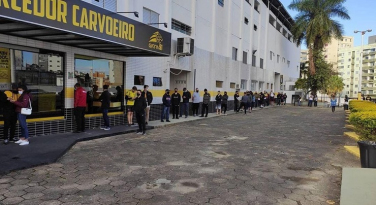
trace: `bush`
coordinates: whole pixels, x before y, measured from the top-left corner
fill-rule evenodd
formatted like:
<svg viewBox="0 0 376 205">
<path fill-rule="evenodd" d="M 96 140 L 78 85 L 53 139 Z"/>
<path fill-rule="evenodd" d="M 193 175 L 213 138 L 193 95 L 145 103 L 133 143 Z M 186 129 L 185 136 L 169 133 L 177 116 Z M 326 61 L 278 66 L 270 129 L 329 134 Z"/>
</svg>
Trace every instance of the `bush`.
<svg viewBox="0 0 376 205">
<path fill-rule="evenodd" d="M 370 111 L 376 111 L 376 104 L 372 102 L 368 101 L 364 101 L 352 100 L 349 103 L 349 108 L 351 112 L 355 112 Z"/>
<path fill-rule="evenodd" d="M 360 135 L 360 140 L 365 141 L 376 141 L 376 104 L 366 101 L 350 101 L 349 105 L 351 112 L 349 119 L 351 124 L 352 124 L 356 127 L 356 131 L 361 134 Z"/>
</svg>

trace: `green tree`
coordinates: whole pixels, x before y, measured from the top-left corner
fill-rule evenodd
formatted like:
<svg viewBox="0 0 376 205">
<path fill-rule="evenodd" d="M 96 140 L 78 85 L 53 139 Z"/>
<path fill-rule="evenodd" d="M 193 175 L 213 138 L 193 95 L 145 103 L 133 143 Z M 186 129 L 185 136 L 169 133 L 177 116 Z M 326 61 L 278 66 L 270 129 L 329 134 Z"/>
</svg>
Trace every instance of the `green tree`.
<svg viewBox="0 0 376 205">
<path fill-rule="evenodd" d="M 332 65 L 326 62 L 322 54 L 318 54 L 316 60 L 316 65 L 317 69 L 315 74 L 313 75 L 309 72 L 308 71 L 307 78 L 303 79 L 302 78 L 298 79 L 295 83 L 295 87 L 298 89 L 302 89 L 305 94 L 310 92 L 317 93 L 317 91 L 322 91 L 320 92 L 326 93 L 327 88 L 330 84 L 330 80 L 332 76 L 336 76 L 339 74 L 337 73 L 332 71 Z"/>
<path fill-rule="evenodd" d="M 330 41 L 333 36 L 338 39 L 342 39 L 343 30 L 342 25 L 337 21 L 332 18 L 337 17 L 348 20 L 350 17 L 347 10 L 342 4 L 347 0 L 293 0 L 289 7 L 291 9 L 299 12 L 295 19 L 295 23 L 292 27 L 291 31 L 294 37 L 294 40 L 300 45 L 305 40 L 309 53 L 309 67 L 311 75 L 315 75 L 318 66 L 316 61 L 325 44 L 330 42 Z"/>
<path fill-rule="evenodd" d="M 343 90 L 345 85 L 343 82 L 343 79 L 337 75 L 333 75 L 329 78 L 328 83 L 326 87 L 325 92 L 328 95 L 334 94 L 335 95 Z"/>
</svg>

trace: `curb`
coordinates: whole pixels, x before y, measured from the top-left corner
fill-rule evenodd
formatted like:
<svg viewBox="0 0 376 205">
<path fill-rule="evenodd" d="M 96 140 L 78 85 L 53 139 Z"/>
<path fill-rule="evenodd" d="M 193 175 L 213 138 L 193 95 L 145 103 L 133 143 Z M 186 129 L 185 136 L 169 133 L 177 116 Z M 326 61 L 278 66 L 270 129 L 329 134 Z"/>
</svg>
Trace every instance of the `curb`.
<svg viewBox="0 0 376 205">
<path fill-rule="evenodd" d="M 356 146 L 345 146 L 343 147 L 347 150 L 346 151 L 359 158 L 360 158 L 360 152 L 358 147 Z"/>
<path fill-rule="evenodd" d="M 356 134 L 356 132 L 344 132 L 344 135 L 353 139 L 357 141 L 359 141 L 359 136 L 360 135 Z"/>
<path fill-rule="evenodd" d="M 158 128 L 169 127 L 179 124 L 191 122 L 197 121 L 201 121 L 207 119 L 215 118 L 220 117 L 231 115 L 239 114 L 240 113 L 232 112 L 225 115 L 215 115 L 207 117 L 194 117 L 190 116 L 191 120 L 193 117 L 193 120 L 183 121 L 175 121 L 171 123 L 167 123 L 160 125 L 150 125 L 148 126 L 154 129 Z M 257 108 L 252 110 L 252 112 L 259 111 L 259 110 L 275 108 L 278 106 L 269 106 L 271 107 L 263 108 Z"/>
<path fill-rule="evenodd" d="M 350 130 L 355 130 L 355 126 L 350 124 L 346 124 L 345 127 L 346 128 Z"/>
</svg>

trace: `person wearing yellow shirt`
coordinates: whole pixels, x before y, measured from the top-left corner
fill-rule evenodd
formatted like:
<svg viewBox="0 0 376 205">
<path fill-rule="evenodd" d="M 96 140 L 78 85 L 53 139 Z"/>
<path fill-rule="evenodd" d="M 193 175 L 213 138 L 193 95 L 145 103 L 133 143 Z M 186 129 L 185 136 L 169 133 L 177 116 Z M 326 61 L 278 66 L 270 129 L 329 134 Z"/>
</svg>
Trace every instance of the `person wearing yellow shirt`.
<svg viewBox="0 0 376 205">
<path fill-rule="evenodd" d="M 17 114 L 15 111 L 15 105 L 9 101 L 11 100 L 16 101 L 19 97 L 18 91 L 18 87 L 16 83 L 13 83 L 11 87 L 12 87 L 12 89 L 4 92 L 5 96 L 4 95 L 5 99 L 2 99 L 3 105 L 3 111 L 4 123 L 3 132 L 4 144 L 8 144 L 10 140 L 11 141 L 16 141 L 19 139 L 16 139 L 15 134 L 17 119 Z"/>
<path fill-rule="evenodd" d="M 135 101 L 134 101 L 137 97 L 137 87 L 135 86 L 133 86 L 132 90 L 129 90 L 126 94 L 126 99 L 127 101 L 126 106 L 127 114 L 128 126 L 134 125 L 133 120 L 133 114 L 134 110 L 133 109 Z"/>
</svg>

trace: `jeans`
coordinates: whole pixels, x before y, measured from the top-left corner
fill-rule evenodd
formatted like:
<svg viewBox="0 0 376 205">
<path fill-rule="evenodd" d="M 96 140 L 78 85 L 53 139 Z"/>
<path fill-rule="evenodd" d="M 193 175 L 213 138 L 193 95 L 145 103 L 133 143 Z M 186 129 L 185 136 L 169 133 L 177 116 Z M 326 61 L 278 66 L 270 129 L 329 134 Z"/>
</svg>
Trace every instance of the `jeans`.
<svg viewBox="0 0 376 205">
<path fill-rule="evenodd" d="M 169 120 L 170 111 L 170 107 L 168 107 L 164 106 L 161 114 L 161 120 L 164 120 L 166 117 L 166 120 Z"/>
<path fill-rule="evenodd" d="M 76 107 L 75 109 L 74 107 L 75 122 L 76 120 L 77 131 L 80 132 L 85 130 L 85 109 L 87 108 L 83 107 Z"/>
<path fill-rule="evenodd" d="M 28 139 L 29 137 L 28 129 L 26 121 L 26 115 L 24 115 L 20 113 L 18 113 L 18 118 L 19 124 L 21 128 L 21 137 L 25 137 L 23 138 Z"/>
<path fill-rule="evenodd" d="M 332 112 L 336 111 L 335 110 L 335 106 L 331 106 L 332 108 Z"/>
<path fill-rule="evenodd" d="M 314 107 L 317 107 L 317 101 L 314 101 Z"/>
<path fill-rule="evenodd" d="M 102 109 L 103 118 L 104 122 L 104 127 L 108 128 L 109 126 L 110 128 L 110 124 L 108 114 L 108 109 Z"/>
<path fill-rule="evenodd" d="M 193 111 L 193 115 L 196 115 L 197 117 L 200 103 L 193 103 L 192 109 Z"/>
<path fill-rule="evenodd" d="M 16 113 L 13 111 L 9 112 L 5 111 L 3 115 L 4 117 L 3 137 L 4 139 L 8 139 L 8 140 L 15 137 L 15 133 L 17 120 L 17 113 Z M 9 135 L 9 131 L 10 133 L 10 138 Z"/>
<path fill-rule="evenodd" d="M 310 100 L 309 99 L 308 106 L 311 107 L 312 107 L 312 102 L 314 101 Z"/>
<path fill-rule="evenodd" d="M 189 108 L 189 103 L 182 103 L 181 109 L 180 112 L 180 117 L 182 117 L 183 112 L 187 118 L 188 114 Z"/>
<path fill-rule="evenodd" d="M 136 117 L 139 128 L 139 132 L 141 132 L 145 133 L 146 129 L 145 118 L 145 112 L 136 112 Z"/>
<path fill-rule="evenodd" d="M 224 114 L 226 114 L 227 108 L 227 104 L 223 104 L 222 103 L 221 108 Z"/>
<path fill-rule="evenodd" d="M 207 104 L 203 104 L 202 107 L 202 111 L 201 116 L 203 117 L 205 113 L 206 115 L 205 114 L 206 118 L 208 115 L 208 111 L 209 105 Z"/>
</svg>

